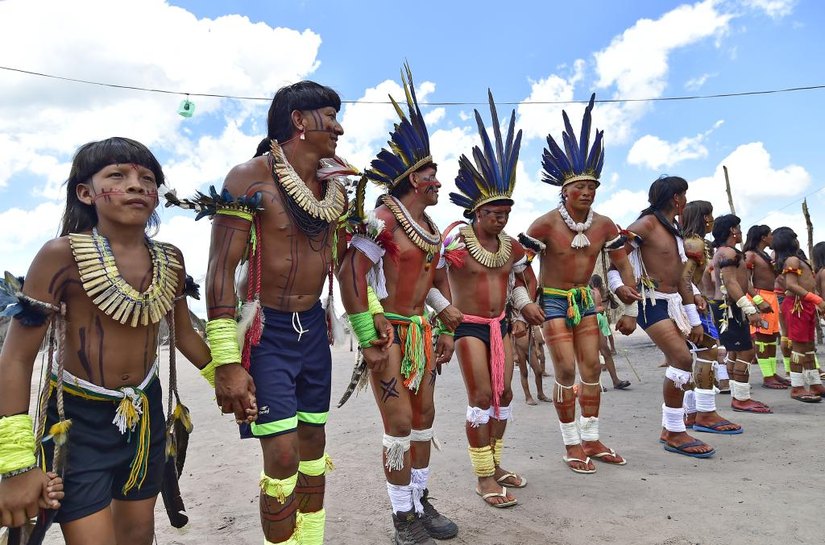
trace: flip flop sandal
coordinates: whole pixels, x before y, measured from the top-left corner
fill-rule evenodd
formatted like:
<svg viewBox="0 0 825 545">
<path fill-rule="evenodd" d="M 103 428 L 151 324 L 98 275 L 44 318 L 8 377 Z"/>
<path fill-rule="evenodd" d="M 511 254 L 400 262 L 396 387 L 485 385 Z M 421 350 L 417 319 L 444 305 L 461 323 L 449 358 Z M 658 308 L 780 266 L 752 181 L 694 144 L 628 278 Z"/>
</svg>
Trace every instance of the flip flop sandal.
<svg viewBox="0 0 825 545">
<path fill-rule="evenodd" d="M 582 459 L 565 456 L 563 456 L 563 460 L 567 465 L 570 470 L 576 473 L 587 474 L 592 474 L 596 472 L 595 466 L 592 470 L 590 469 L 581 469 L 570 466 L 570 462 L 578 462 L 587 465 L 589 464 L 591 460 L 590 457 L 586 457 L 583 461 Z"/>
<path fill-rule="evenodd" d="M 496 480 L 497 483 L 503 486 L 508 486 L 512 488 L 524 488 L 527 484 L 527 479 L 514 473 L 507 473 Z M 520 485 L 508 484 L 501 482 L 509 478 L 516 479 L 520 481 Z"/>
<path fill-rule="evenodd" d="M 723 420 L 712 425 L 708 426 L 694 425 L 693 430 L 699 432 L 712 433 L 716 434 L 731 435 L 739 434 L 743 433 L 743 429 L 741 426 L 737 429 L 729 430 L 719 430 L 720 427 L 732 424 L 732 423 L 726 420 Z"/>
<path fill-rule="evenodd" d="M 672 452 L 694 458 L 711 458 L 715 453 L 715 449 L 711 449 L 710 451 L 701 453 L 689 452 L 686 449 L 693 447 L 705 445 L 702 441 L 696 440 L 677 446 L 673 446 L 666 443 L 664 445 L 664 449 L 669 452 Z"/>
<path fill-rule="evenodd" d="M 822 401 L 822 397 L 818 395 L 814 394 L 803 394 L 798 396 L 791 396 L 791 399 L 806 403 L 818 403 Z"/>
<path fill-rule="evenodd" d="M 506 487 L 502 487 L 502 492 L 494 492 L 482 494 L 480 490 L 476 489 L 475 492 L 489 505 L 496 508 L 505 508 L 513 506 L 519 502 L 515 499 L 498 503 L 492 503 L 486 500 L 490 498 L 507 498 L 507 491 Z"/>
<path fill-rule="evenodd" d="M 619 390 L 623 390 L 629 387 L 632 384 L 628 381 L 626 380 L 622 380 L 624 381 L 621 381 L 612 388 Z"/>
<path fill-rule="evenodd" d="M 596 459 L 604 463 L 613 465 L 617 465 L 621 466 L 626 464 L 626 459 L 622 458 L 622 462 L 613 462 L 602 459 L 608 456 L 619 457 L 612 448 L 607 451 L 602 452 L 590 455 L 591 457 Z"/>
</svg>

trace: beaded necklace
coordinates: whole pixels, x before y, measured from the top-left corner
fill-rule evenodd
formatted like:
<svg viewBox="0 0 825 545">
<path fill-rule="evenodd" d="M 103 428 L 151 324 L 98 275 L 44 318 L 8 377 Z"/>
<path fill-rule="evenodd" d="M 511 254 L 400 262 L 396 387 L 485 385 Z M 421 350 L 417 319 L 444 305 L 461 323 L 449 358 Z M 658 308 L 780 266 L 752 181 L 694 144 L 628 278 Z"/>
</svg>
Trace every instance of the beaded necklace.
<svg viewBox="0 0 825 545">
<path fill-rule="evenodd" d="M 170 245 L 146 239 L 146 244 L 151 256 L 152 270 L 152 282 L 144 292 L 140 292 L 130 285 L 120 274 L 107 238 L 100 235 L 95 227 L 91 234 L 71 233 L 69 237 L 72 251 L 84 289 L 91 300 L 99 309 L 114 320 L 135 327 L 158 323 L 172 308 L 178 283 L 178 272 L 182 267 L 174 251 Z"/>
<path fill-rule="evenodd" d="M 498 237 L 499 249 L 495 252 L 491 252 L 483 247 L 477 237 L 471 225 L 467 225 L 460 228 L 459 232 L 464 239 L 469 254 L 479 263 L 488 268 L 500 268 L 509 261 L 512 248 L 510 238 L 503 233 L 499 233 Z"/>
<path fill-rule="evenodd" d="M 400 201 L 391 195 L 385 195 L 381 198 L 383 204 L 389 209 L 406 235 L 413 244 L 427 254 L 427 260 L 425 268 L 428 269 L 435 255 L 440 251 L 441 245 L 441 237 L 440 233 L 431 219 L 425 212 L 424 219 L 428 226 L 433 232 L 428 232 L 415 221 L 411 217 L 410 213 Z"/>
</svg>

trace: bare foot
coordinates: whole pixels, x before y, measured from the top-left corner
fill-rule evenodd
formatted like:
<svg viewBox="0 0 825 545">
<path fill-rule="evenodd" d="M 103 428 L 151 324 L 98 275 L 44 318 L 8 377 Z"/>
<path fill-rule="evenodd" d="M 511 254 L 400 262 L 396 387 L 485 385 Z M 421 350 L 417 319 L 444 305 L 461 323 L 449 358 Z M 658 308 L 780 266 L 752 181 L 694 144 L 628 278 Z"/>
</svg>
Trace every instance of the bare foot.
<svg viewBox="0 0 825 545">
<path fill-rule="evenodd" d="M 780 380 L 774 374 L 773 376 L 765 377 L 763 380 L 762 387 L 770 389 L 786 389 L 789 387 L 784 382 Z"/>
<path fill-rule="evenodd" d="M 541 393 L 537 395 L 538 400 L 544 402 L 551 402 L 553 401 L 544 394 L 545 393 Z"/>
<path fill-rule="evenodd" d="M 685 415 L 685 424 L 686 428 L 692 428 L 694 425 L 696 421 L 697 415 L 697 413 L 693 412 L 695 413 L 689 413 Z"/>
<path fill-rule="evenodd" d="M 790 390 L 790 397 L 795 400 L 807 403 L 816 403 L 821 402 L 822 398 L 820 395 L 814 393 L 809 391 L 804 387 L 792 387 Z"/>
<path fill-rule="evenodd" d="M 810 385 L 810 390 L 812 394 L 819 395 L 820 397 L 824 395 L 825 393 L 825 386 L 824 388 L 822 384 L 814 384 Z"/>
<path fill-rule="evenodd" d="M 721 432 L 741 430 L 741 426 L 726 420 L 715 411 L 713 412 L 700 412 L 695 414 L 695 425 L 715 430 L 721 433 Z"/>
<path fill-rule="evenodd" d="M 596 470 L 595 466 L 591 460 L 588 460 L 581 444 L 575 444 L 566 446 L 566 454 L 564 461 L 571 470 L 578 473 L 594 473 Z"/>
<path fill-rule="evenodd" d="M 537 405 L 537 403 L 532 397 L 528 397 L 525 401 L 527 405 L 533 406 Z"/>
<path fill-rule="evenodd" d="M 480 496 L 491 494 L 502 493 L 504 487 L 495 482 L 494 477 L 483 477 L 478 479 L 478 485 L 476 491 Z M 484 501 L 490 505 L 494 506 L 500 504 L 513 502 L 517 499 L 508 492 L 503 496 L 494 495 L 483 499 Z"/>
<path fill-rule="evenodd" d="M 732 397 L 731 404 L 732 410 L 739 412 L 747 412 L 763 414 L 767 414 L 774 412 L 765 404 L 754 399 L 742 400 L 738 400 Z"/>
</svg>

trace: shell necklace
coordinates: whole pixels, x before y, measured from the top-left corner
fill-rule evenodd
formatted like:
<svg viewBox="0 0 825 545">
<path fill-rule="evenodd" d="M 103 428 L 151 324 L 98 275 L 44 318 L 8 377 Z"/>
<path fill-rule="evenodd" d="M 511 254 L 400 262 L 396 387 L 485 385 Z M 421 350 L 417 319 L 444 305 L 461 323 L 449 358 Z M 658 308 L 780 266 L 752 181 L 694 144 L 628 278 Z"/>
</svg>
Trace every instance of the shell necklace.
<svg viewBox="0 0 825 545">
<path fill-rule="evenodd" d="M 470 255 L 478 262 L 485 267 L 493 269 L 501 267 L 509 261 L 512 248 L 510 238 L 502 232 L 498 234 L 499 249 L 495 252 L 491 252 L 483 247 L 477 237 L 471 225 L 467 225 L 460 228 L 459 232 L 464 238 L 467 249 Z"/>
<path fill-rule="evenodd" d="M 424 212 L 424 218 L 432 232 L 428 232 L 412 219 L 410 213 L 400 201 L 391 195 L 384 195 L 381 202 L 389 209 L 404 232 L 411 242 L 418 248 L 427 254 L 426 270 L 427 270 L 435 255 L 440 252 L 441 246 L 441 235 L 437 228 L 429 216 Z"/>
</svg>

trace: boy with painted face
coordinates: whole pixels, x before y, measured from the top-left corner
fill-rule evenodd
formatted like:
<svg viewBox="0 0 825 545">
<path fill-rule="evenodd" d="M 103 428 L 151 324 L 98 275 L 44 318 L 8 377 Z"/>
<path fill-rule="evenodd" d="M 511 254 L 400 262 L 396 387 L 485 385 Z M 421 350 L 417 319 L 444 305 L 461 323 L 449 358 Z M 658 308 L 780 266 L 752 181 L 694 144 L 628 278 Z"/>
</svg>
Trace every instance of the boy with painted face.
<svg viewBox="0 0 825 545">
<path fill-rule="evenodd" d="M 599 253 L 606 248 L 612 264 L 619 270 L 623 284 L 615 289 L 616 295 L 626 304 L 640 298 L 634 287 L 633 271 L 623 250 L 625 238 L 610 219 L 594 212 L 592 207 L 604 160 L 603 131 L 597 131 L 592 147 L 589 147 L 591 114 L 595 98 L 593 94 L 585 110 L 580 137 L 578 142 L 565 112 L 564 151 L 549 134 L 543 157 L 543 181 L 561 188 L 562 201 L 558 207 L 534 221 L 521 243 L 541 253 L 541 267 L 542 303 L 545 316 L 544 333 L 553 361 L 556 379 L 553 397 L 566 450 L 564 461 L 571 470 L 577 473 L 596 473 L 591 457 L 606 463 L 624 465 L 626 461 L 600 441 L 598 419 L 601 391 L 599 353 L 599 326 L 589 284 Z M 581 382 L 578 394 L 573 391 L 577 364 Z M 576 396 L 581 407 L 581 419 L 576 423 Z"/>
<path fill-rule="evenodd" d="M 459 191 L 450 194 L 451 201 L 464 209 L 464 215 L 471 223 L 456 222 L 449 230 L 462 224 L 452 239 L 445 243 L 445 256 L 454 304 L 463 313 L 463 320 L 455 332 L 456 351 L 469 398 L 465 426 L 473 469 L 478 480 L 476 491 L 489 505 L 499 508 L 515 505 L 517 500 L 507 492 L 507 487 L 521 488 L 527 485 L 527 479 L 501 468 L 506 423 L 511 415 L 513 359 L 505 312 L 510 290 L 510 278 L 514 275 L 513 306 L 530 325 L 541 325 L 544 317 L 540 308 L 531 300 L 526 287 L 535 282 L 523 246 L 503 232 L 511 210 L 521 131 L 514 137 L 515 111 L 511 113 L 509 131 L 504 142 L 491 93 L 489 98 L 495 141 L 491 142 L 479 112 L 475 113 L 482 145 L 473 149 L 475 164 L 465 155 L 461 155 L 456 185 Z"/>
<path fill-rule="evenodd" d="M 48 430 L 52 440 L 44 443 L 47 466 L 53 458 L 65 469 L 65 498 L 56 516 L 67 544 L 119 543 L 149 545 L 154 537 L 154 506 L 161 486 L 166 458 L 165 422 L 157 360 L 160 319 L 168 320 L 177 347 L 196 367 L 203 368 L 210 360 L 209 349 L 191 325 L 185 295 L 186 277 L 181 252 L 174 246 L 152 240 L 146 232 L 157 224 L 158 187 L 165 181 L 159 162 L 145 146 L 133 140 L 117 137 L 83 145 L 75 155 L 67 184 L 67 203 L 59 238 L 49 241 L 35 257 L 18 297 L 19 305 L 0 356 L 0 514 L 3 525 L 19 526 L 23 515 L 31 516 L 38 497 L 54 499 L 43 491 L 48 479 L 35 462 L 35 441 L 27 413 L 33 362 L 53 321 L 57 335 L 50 337 L 50 353 L 58 354 L 51 366 L 51 388 L 45 383 L 40 405 L 47 422 L 38 431 Z"/>
</svg>

